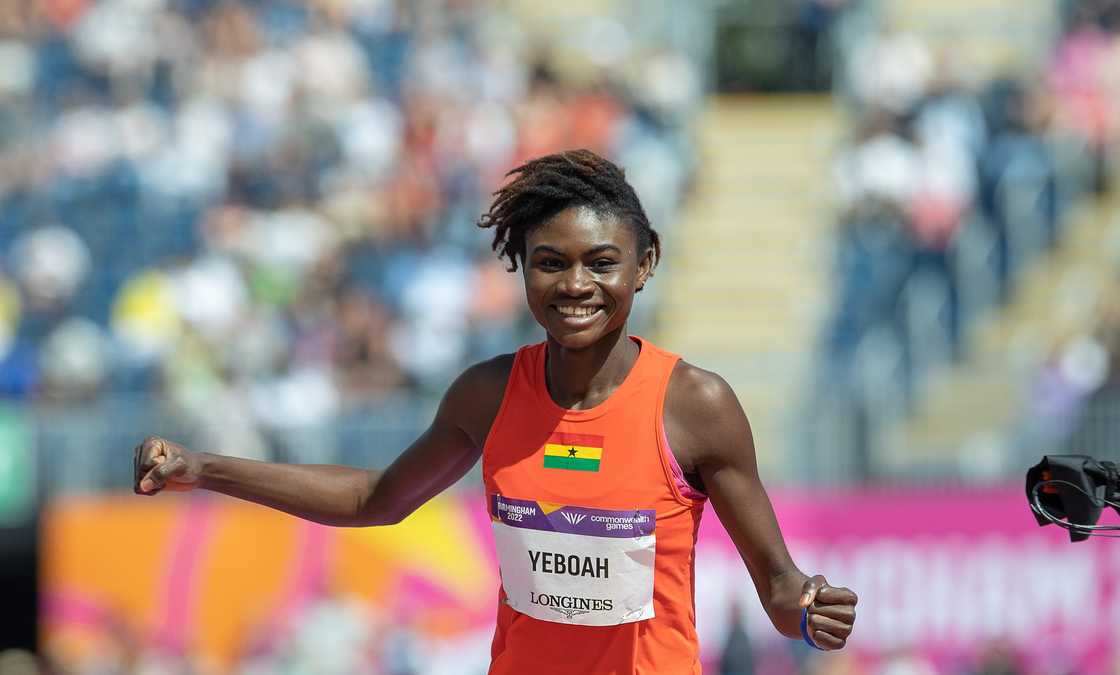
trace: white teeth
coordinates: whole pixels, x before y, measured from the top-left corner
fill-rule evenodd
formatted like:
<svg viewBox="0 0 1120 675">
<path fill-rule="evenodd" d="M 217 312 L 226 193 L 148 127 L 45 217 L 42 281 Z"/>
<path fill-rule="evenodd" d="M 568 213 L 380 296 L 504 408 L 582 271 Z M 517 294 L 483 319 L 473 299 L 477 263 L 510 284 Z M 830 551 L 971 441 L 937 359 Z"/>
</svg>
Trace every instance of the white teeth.
<svg viewBox="0 0 1120 675">
<path fill-rule="evenodd" d="M 591 315 L 599 309 L 599 307 L 566 306 L 559 305 L 556 308 L 558 312 L 565 316 L 582 317 L 586 317 Z"/>
</svg>

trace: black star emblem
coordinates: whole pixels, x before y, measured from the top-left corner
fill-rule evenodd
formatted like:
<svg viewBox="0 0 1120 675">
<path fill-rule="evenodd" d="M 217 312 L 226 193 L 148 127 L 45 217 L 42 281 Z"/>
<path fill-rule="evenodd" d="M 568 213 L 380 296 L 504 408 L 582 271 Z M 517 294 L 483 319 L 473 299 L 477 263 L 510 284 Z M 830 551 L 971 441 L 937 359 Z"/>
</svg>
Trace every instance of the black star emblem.
<svg viewBox="0 0 1120 675">
<path fill-rule="evenodd" d="M 575 457 L 577 452 L 574 447 L 573 447 L 568 450 L 569 457 Z"/>
</svg>

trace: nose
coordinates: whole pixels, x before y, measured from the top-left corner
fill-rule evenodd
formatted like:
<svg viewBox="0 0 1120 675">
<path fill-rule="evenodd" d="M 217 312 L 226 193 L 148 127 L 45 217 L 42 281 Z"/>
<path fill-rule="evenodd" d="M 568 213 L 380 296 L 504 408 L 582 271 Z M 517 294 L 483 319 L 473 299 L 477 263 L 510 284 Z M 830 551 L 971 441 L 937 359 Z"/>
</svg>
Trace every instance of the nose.
<svg viewBox="0 0 1120 675">
<path fill-rule="evenodd" d="M 577 263 L 570 266 L 562 275 L 558 289 L 559 292 L 572 297 L 578 297 L 587 295 L 593 292 L 593 284 L 588 270 L 581 264 Z"/>
</svg>

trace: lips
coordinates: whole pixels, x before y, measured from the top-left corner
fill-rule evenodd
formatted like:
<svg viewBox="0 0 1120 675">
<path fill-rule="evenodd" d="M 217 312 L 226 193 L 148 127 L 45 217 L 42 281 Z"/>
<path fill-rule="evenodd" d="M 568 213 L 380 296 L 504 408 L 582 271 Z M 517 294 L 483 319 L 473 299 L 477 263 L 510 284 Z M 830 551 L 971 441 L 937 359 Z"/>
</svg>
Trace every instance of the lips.
<svg viewBox="0 0 1120 675">
<path fill-rule="evenodd" d="M 603 313 L 604 305 L 552 305 L 550 308 L 558 314 L 563 324 L 574 327 L 580 327 L 592 323 Z"/>
<path fill-rule="evenodd" d="M 553 305 L 553 308 L 562 315 L 566 317 L 584 317 L 589 316 L 602 309 L 602 305 Z"/>
</svg>

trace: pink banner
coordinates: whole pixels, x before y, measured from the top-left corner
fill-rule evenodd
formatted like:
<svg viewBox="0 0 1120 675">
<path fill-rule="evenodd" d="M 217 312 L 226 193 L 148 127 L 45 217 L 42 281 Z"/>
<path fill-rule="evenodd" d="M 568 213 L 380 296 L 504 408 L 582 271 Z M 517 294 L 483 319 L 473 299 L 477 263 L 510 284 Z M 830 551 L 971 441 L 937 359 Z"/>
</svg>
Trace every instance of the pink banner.
<svg viewBox="0 0 1120 675">
<path fill-rule="evenodd" d="M 851 587 L 860 597 L 857 626 L 848 646 L 873 660 L 902 652 L 918 652 L 948 672 L 996 645 L 1010 649 L 1043 672 L 1109 673 L 1120 631 L 1120 542 L 1098 538 L 1072 545 L 1065 531 L 1055 526 L 1037 527 L 1021 488 L 979 491 L 939 490 L 820 492 L 778 492 L 772 496 L 783 532 L 798 565 L 806 574 L 823 573 L 831 583 Z M 698 621 L 703 645 L 720 645 L 724 642 L 730 611 L 743 607 L 749 636 L 763 644 L 778 638 L 760 608 L 756 593 L 735 550 L 711 511 L 705 515 L 697 558 Z"/>
</svg>

